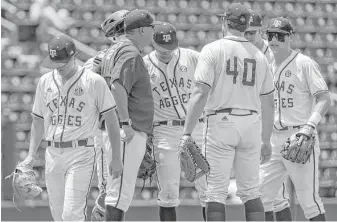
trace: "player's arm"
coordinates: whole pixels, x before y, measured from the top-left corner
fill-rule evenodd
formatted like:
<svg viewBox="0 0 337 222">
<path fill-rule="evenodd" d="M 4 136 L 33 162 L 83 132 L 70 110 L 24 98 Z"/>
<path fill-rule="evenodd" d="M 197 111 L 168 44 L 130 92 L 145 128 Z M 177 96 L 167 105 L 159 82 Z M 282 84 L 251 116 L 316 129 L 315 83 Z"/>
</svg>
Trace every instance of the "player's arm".
<svg viewBox="0 0 337 222">
<path fill-rule="evenodd" d="M 102 50 L 104 51 L 99 51 L 95 56 L 87 60 L 83 65 L 83 67 L 92 71 L 100 75 L 101 75 L 100 70 L 101 72 L 101 63 L 104 56 L 106 52 L 106 50 Z"/>
<path fill-rule="evenodd" d="M 198 61 L 194 77 L 195 85 L 190 99 L 188 105 L 187 113 L 184 128 L 183 135 L 191 135 L 203 111 L 206 104 L 209 92 L 213 84 L 214 80 L 215 66 L 213 62 L 214 61 L 212 53 L 206 45 L 199 55 Z"/>
<path fill-rule="evenodd" d="M 44 133 L 44 119 L 43 115 L 42 106 L 44 105 L 43 100 L 43 91 L 42 80 L 40 79 L 37 86 L 32 112 L 33 119 L 31 127 L 31 135 L 30 139 L 28 155 L 24 161 L 26 163 L 33 166 L 33 162 L 36 157 L 36 154 L 42 140 Z"/>
<path fill-rule="evenodd" d="M 322 118 L 322 116 L 324 116 L 328 110 L 331 104 L 331 100 L 329 91 L 325 81 L 321 74 L 319 69 L 319 65 L 314 61 L 313 60 L 309 62 L 304 64 L 305 65 L 303 69 L 305 77 L 307 78 L 308 87 L 311 94 L 315 97 L 316 103 L 313 109 L 312 116 L 308 119 L 307 124 L 315 128 Z"/>
<path fill-rule="evenodd" d="M 266 69 L 266 74 L 265 78 L 263 82 L 262 89 L 260 93 L 261 105 L 261 137 L 262 143 L 270 143 L 271 134 L 272 134 L 274 118 L 274 87 L 272 74 L 270 69 L 268 65 Z M 267 59 L 265 59 L 265 62 L 267 62 Z"/>
</svg>

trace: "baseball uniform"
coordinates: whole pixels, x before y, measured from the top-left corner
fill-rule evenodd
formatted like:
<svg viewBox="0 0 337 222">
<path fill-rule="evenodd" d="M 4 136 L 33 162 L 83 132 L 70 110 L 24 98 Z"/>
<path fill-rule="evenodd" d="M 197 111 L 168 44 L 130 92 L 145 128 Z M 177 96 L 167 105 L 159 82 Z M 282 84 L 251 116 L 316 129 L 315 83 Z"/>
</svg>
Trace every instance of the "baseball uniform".
<svg viewBox="0 0 337 222">
<path fill-rule="evenodd" d="M 157 58 L 155 50 L 144 57 L 144 61 L 149 71 L 151 82 L 154 101 L 154 127 L 153 131 L 154 139 L 154 154 L 157 161 L 158 195 L 158 205 L 165 207 L 174 207 L 178 206 L 180 202 L 179 197 L 180 173 L 181 173 L 180 162 L 177 156 L 179 139 L 181 137 L 186 114 L 187 104 L 193 90 L 194 75 L 199 53 L 193 50 L 183 48 L 179 47 L 173 51 L 171 59 L 167 65 Z M 203 123 L 201 118 L 195 130 L 193 137 L 198 145 L 202 146 L 202 137 Z M 199 193 L 202 197 L 202 183 L 195 182 Z M 170 39 L 174 38 L 171 34 Z"/>
<path fill-rule="evenodd" d="M 205 108 L 206 115 L 204 137 L 204 144 L 206 148 L 206 156 L 211 168 L 210 174 L 205 178 L 207 179 L 206 202 L 217 202 L 225 204 L 227 197 L 231 168 L 234 167 L 238 190 L 237 194 L 241 199 L 243 203 L 259 197 L 259 174 L 261 143 L 259 114 L 261 107 L 260 96 L 269 95 L 274 91 L 270 69 L 267 59 L 254 45 L 244 38 L 230 35 L 207 45 L 201 51 L 195 75 L 196 82 L 211 87 Z"/>
<path fill-rule="evenodd" d="M 104 115 L 109 112 L 113 111 L 116 106 L 114 99 L 106 84 L 105 80 L 100 76 L 82 67 L 78 66 L 77 71 L 67 82 L 63 83 L 57 69 L 42 76 L 38 83 L 32 113 L 33 116 L 44 120 L 44 138 L 48 143 L 48 147 L 45 154 L 46 162 L 45 170 L 46 178 L 46 186 L 48 191 L 50 208 L 54 220 L 59 221 L 65 220 L 72 221 L 84 221 L 86 217 L 87 197 L 89 193 L 94 172 L 96 153 L 96 149 L 93 148 L 94 144 L 94 137 L 98 135 L 99 115 Z M 47 60 L 55 61 L 64 61 L 76 53 L 76 48 L 74 43 L 69 37 L 61 36 L 52 40 L 49 44 L 49 55 L 43 65 L 49 68 Z"/>
<path fill-rule="evenodd" d="M 250 10 L 251 16 L 251 18 L 249 22 L 249 27 L 246 31 L 245 33 L 245 37 L 261 50 L 263 53 L 267 58 L 271 65 L 274 61 L 274 56 L 272 51 L 268 44 L 268 41 L 265 40 L 261 38 L 261 34 L 260 32 L 262 29 L 262 16 L 257 12 L 253 10 Z M 284 182 L 283 184 L 278 192 L 276 197 L 274 201 L 274 212 L 279 212 L 290 206 L 289 201 L 289 195 L 286 188 L 286 184 Z M 261 45 L 257 44 L 261 41 Z"/>
<path fill-rule="evenodd" d="M 152 133 L 153 116 L 154 108 L 149 75 L 141 56 L 138 48 L 133 42 L 124 36 L 122 36 L 117 43 L 111 46 L 104 55 L 101 66 L 101 74 L 111 86 L 115 80 L 124 87 L 128 95 L 128 108 L 129 116 L 132 121 L 132 128 L 136 131 L 133 139 L 128 143 L 122 143 L 122 160 L 124 165 L 122 177 L 114 179 L 109 176 L 107 184 L 107 191 L 106 204 L 114 207 L 126 212 L 130 205 L 133 198 L 134 191 L 139 167 L 143 159 L 145 153 L 146 147 L 147 134 Z M 103 138 L 106 147 L 110 146 L 109 140 Z M 109 162 L 111 158 L 111 153 L 107 152 L 107 161 Z"/>
<path fill-rule="evenodd" d="M 106 131 L 101 130 L 102 128 L 101 122 L 99 126 L 100 129 L 98 134 L 99 135 L 94 138 L 94 145 L 97 150 L 96 151 L 96 167 L 98 183 L 98 187 L 100 192 L 105 192 L 108 174 L 108 166 L 106 160 L 106 152 L 108 151 L 109 147 L 105 147 L 103 141 L 103 137 L 107 137 L 108 139 L 108 135 Z M 100 74 L 100 64 L 103 57 L 106 51 L 107 50 L 102 50 L 104 51 L 99 51 L 96 55 L 96 56 L 90 59 L 84 64 L 83 63 L 83 67 L 94 72 L 98 74 Z"/>
<path fill-rule="evenodd" d="M 306 218 L 309 219 L 325 212 L 323 205 L 318 193 L 319 186 L 318 173 L 318 162 L 320 153 L 319 142 L 316 140 L 315 148 L 309 160 L 306 164 L 301 164 L 293 163 L 282 158 L 280 151 L 282 146 L 288 138 L 299 130 L 308 121 L 314 106 L 314 96 L 320 93 L 329 91 L 327 86 L 319 70 L 318 64 L 307 56 L 292 50 L 290 55 L 276 68 L 275 61 L 272 65 L 274 75 L 275 93 L 275 107 L 274 128 L 271 140 L 272 150 L 271 161 L 261 167 L 261 185 L 260 190 L 262 194 L 262 200 L 266 211 L 272 211 L 274 198 L 277 192 L 281 187 L 286 174 L 289 175 L 295 187 L 297 199 L 303 210 Z M 291 33 L 289 22 L 284 19 L 276 19 L 277 21 L 275 29 L 281 29 L 282 33 Z M 270 24 L 274 24 L 272 19 Z"/>
</svg>

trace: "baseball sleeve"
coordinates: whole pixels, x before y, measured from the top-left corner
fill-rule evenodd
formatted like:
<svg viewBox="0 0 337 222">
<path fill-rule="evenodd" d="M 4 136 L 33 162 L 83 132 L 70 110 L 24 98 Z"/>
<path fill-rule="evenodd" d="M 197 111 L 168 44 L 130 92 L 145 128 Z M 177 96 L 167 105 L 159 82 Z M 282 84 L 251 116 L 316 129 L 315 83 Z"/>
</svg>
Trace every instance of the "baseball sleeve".
<svg viewBox="0 0 337 222">
<path fill-rule="evenodd" d="M 83 67 L 92 71 L 98 74 L 101 74 L 101 63 L 106 51 L 107 50 L 103 50 L 98 52 L 95 57 L 89 59 L 83 66 Z"/>
<path fill-rule="evenodd" d="M 198 83 L 204 84 L 210 87 L 214 86 L 213 85 L 215 75 L 215 71 L 214 56 L 212 51 L 208 45 L 205 45 L 199 55 L 198 61 L 194 77 L 195 78 L 195 82 Z"/>
<path fill-rule="evenodd" d="M 275 89 L 273 81 L 273 77 L 271 69 L 269 65 L 267 63 L 266 68 L 266 74 L 264 80 L 262 84 L 260 95 L 263 96 L 268 95 L 274 92 Z M 267 59 L 264 61 L 267 62 Z"/>
<path fill-rule="evenodd" d="M 128 94 L 129 94 L 133 86 L 137 81 L 138 77 L 137 73 L 142 72 L 144 68 L 145 69 L 146 69 L 145 65 L 140 55 L 138 55 L 133 57 L 125 59 L 125 60 L 121 62 L 117 62 L 116 66 L 118 66 L 118 63 L 122 64 L 120 66 L 115 68 L 113 72 L 116 71 L 113 75 L 112 83 L 116 81 L 122 85 L 125 89 Z"/>
<path fill-rule="evenodd" d="M 38 82 L 35 94 L 34 102 L 31 114 L 36 117 L 42 119 L 44 119 L 43 114 L 43 109 L 42 111 L 43 103 L 43 79 L 42 81 L 43 75 L 39 80 L 39 82 Z"/>
<path fill-rule="evenodd" d="M 303 70 L 304 75 L 307 81 L 308 90 L 309 90 L 312 95 L 315 95 L 322 92 L 328 92 L 328 87 L 322 75 L 321 74 L 319 66 L 315 61 L 312 60 L 309 62 L 304 63 Z"/>
<path fill-rule="evenodd" d="M 94 92 L 96 92 L 96 96 L 97 106 L 101 116 L 108 112 L 116 108 L 116 104 L 113 96 L 108 86 L 105 81 L 102 77 L 98 76 L 98 77 L 95 82 L 94 87 Z"/>
</svg>

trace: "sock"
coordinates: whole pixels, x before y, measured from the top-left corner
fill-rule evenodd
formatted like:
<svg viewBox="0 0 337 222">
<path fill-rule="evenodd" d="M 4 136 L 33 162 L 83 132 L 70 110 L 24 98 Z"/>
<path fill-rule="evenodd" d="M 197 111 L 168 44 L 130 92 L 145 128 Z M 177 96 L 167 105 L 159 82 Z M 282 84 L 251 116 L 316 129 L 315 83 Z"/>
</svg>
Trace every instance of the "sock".
<svg viewBox="0 0 337 222">
<path fill-rule="evenodd" d="M 204 221 L 206 221 L 206 207 L 202 207 L 202 213 Z"/>
<path fill-rule="evenodd" d="M 278 212 L 275 212 L 276 220 L 277 221 L 292 221 L 292 215 L 291 211 L 289 207 L 285 208 L 285 209 Z"/>
<path fill-rule="evenodd" d="M 215 202 L 208 202 L 206 206 L 206 221 L 225 221 L 226 219 L 226 214 L 225 205 L 221 203 Z"/>
<path fill-rule="evenodd" d="M 321 214 L 317 215 L 317 216 L 310 219 L 308 220 L 313 221 L 326 221 L 326 219 L 325 214 Z"/>
<path fill-rule="evenodd" d="M 117 208 L 116 208 L 108 205 L 107 204 L 105 209 L 106 211 L 105 217 L 105 221 L 123 221 L 124 216 L 124 212 L 121 210 Z"/>
<path fill-rule="evenodd" d="M 161 207 L 160 205 L 159 216 L 161 221 L 176 221 L 176 214 L 175 207 Z"/>
<path fill-rule="evenodd" d="M 245 207 L 245 211 L 246 221 L 265 221 L 265 215 L 264 208 L 262 202 L 260 198 L 258 198 L 251 200 L 247 201 L 244 205 Z"/>
<path fill-rule="evenodd" d="M 267 211 L 269 212 L 265 212 L 265 221 L 275 221 L 274 212 L 272 211 Z"/>
</svg>

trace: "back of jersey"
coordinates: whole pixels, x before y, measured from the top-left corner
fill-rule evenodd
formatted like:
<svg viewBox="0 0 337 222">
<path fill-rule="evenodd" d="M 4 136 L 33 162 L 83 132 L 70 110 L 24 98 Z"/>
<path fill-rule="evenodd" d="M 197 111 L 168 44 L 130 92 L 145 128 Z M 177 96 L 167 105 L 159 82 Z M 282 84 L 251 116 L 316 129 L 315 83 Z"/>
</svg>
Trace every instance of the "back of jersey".
<svg viewBox="0 0 337 222">
<path fill-rule="evenodd" d="M 207 111 L 213 111 L 228 108 L 234 108 L 260 111 L 260 95 L 270 93 L 274 90 L 269 65 L 267 59 L 259 49 L 242 37 L 228 36 L 204 47 L 200 55 L 195 77 L 196 81 L 209 85 L 211 89 L 205 109 Z"/>
</svg>

